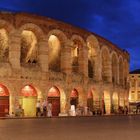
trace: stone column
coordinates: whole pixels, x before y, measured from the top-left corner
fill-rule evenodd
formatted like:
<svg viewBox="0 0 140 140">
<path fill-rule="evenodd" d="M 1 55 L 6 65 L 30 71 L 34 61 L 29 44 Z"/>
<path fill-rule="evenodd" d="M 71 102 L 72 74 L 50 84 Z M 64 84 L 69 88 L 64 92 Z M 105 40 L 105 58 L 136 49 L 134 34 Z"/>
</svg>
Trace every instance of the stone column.
<svg viewBox="0 0 140 140">
<path fill-rule="evenodd" d="M 112 81 L 112 72 L 111 61 L 108 61 L 108 65 L 106 66 L 108 71 L 106 73 L 108 78 L 107 78 L 109 83 L 110 82 Z"/>
<path fill-rule="evenodd" d="M 116 73 L 117 71 L 116 76 L 116 84 L 119 84 L 119 62 L 117 62 L 117 66 L 116 66 L 117 68 Z"/>
<path fill-rule="evenodd" d="M 94 72 L 94 77 L 95 81 L 100 81 L 101 79 L 101 67 L 100 58 L 101 57 L 97 56 L 94 58 L 95 64 L 95 65 L 93 69 L 95 70 L 93 70 Z"/>
<path fill-rule="evenodd" d="M 72 42 L 69 41 L 65 42 L 63 47 L 61 51 L 61 71 L 67 74 L 67 75 L 71 73 L 72 69 L 71 62 L 72 57 L 71 59 L 71 43 Z"/>
<path fill-rule="evenodd" d="M 43 72 L 47 72 L 48 70 L 48 43 L 46 39 L 43 39 L 43 40 L 39 42 L 39 61 L 41 68 Z"/>
<path fill-rule="evenodd" d="M 38 55 L 39 59 L 39 63 L 42 71 L 42 78 L 45 79 L 46 79 L 47 75 L 46 77 L 46 73 L 48 72 L 48 43 L 46 39 L 44 39 L 40 41 L 39 44 L 38 49 L 39 47 L 39 57 Z"/>
<path fill-rule="evenodd" d="M 18 70 L 20 69 L 20 34 L 17 34 L 19 33 L 15 31 L 15 33 L 14 31 L 11 35 L 10 33 L 9 46 L 9 61 L 12 66 L 13 69 Z"/>
<path fill-rule="evenodd" d="M 79 47 L 79 56 L 78 59 L 79 57 L 78 63 L 79 61 L 79 72 L 83 74 L 87 77 L 88 77 L 88 50 L 87 46 L 81 46 L 83 47 Z"/>
</svg>

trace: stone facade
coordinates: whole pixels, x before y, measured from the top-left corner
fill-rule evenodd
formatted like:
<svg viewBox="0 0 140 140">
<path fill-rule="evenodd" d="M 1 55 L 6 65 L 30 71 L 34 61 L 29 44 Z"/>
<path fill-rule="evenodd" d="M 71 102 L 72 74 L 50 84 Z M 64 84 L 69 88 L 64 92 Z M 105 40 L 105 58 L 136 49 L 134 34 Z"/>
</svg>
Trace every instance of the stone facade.
<svg viewBox="0 0 140 140">
<path fill-rule="evenodd" d="M 87 99 L 89 91 L 93 96 L 92 96 L 94 108 L 102 108 L 103 100 L 105 103 L 106 113 L 111 113 L 111 109 L 115 106 L 116 110 L 120 106 L 128 105 L 128 86 L 127 82 L 129 71 L 129 54 L 124 50 L 122 50 L 107 40 L 93 33 L 72 26 L 62 22 L 50 19 L 50 18 L 33 15 L 22 13 L 10 13 L 0 12 L 0 32 L 2 37 L 0 44 L 1 53 L 0 68 L 0 84 L 4 85 L 8 89 L 9 93 L 10 108 L 9 111 L 10 113 L 15 111 L 15 105 L 19 103 L 21 90 L 25 85 L 32 85 L 36 89 L 38 98 L 42 100 L 47 98 L 49 90 L 54 86 L 58 88 L 60 92 L 60 113 L 67 113 L 70 107 L 70 98 L 72 90 L 76 89 L 78 93 L 78 103 L 83 106 L 87 106 Z M 59 49 L 54 49 L 56 39 L 59 43 Z M 56 38 L 53 44 L 50 39 Z M 7 47 L 3 47 L 6 41 L 7 43 Z M 52 55 L 52 59 L 57 58 L 54 60 L 50 60 Z M 4 37 L 3 33 L 4 31 L 6 35 Z M 33 39 L 37 41 L 28 41 Z M 53 56 L 53 51 L 56 54 Z M 30 46 L 27 50 L 28 44 Z M 49 43 L 50 40 L 51 45 Z"/>
<path fill-rule="evenodd" d="M 130 85 L 129 96 L 129 101 L 132 102 L 136 102 L 134 103 L 139 102 L 140 102 L 140 70 L 135 70 L 131 72 L 130 71 L 129 78 Z"/>
<path fill-rule="evenodd" d="M 129 92 L 129 109 L 130 113 L 140 113 L 140 69 L 136 69 L 136 70 L 131 71 L 129 75 L 129 87 L 130 85 Z"/>
</svg>

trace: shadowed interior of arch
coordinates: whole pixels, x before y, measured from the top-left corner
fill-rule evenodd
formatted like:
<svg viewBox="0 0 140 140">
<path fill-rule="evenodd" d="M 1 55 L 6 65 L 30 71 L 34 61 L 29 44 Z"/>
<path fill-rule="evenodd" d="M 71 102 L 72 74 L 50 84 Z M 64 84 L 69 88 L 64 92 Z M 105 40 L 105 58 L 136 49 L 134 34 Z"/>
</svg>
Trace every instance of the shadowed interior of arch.
<svg viewBox="0 0 140 140">
<path fill-rule="evenodd" d="M 80 58 L 79 60 L 80 47 L 82 47 L 82 43 L 78 40 L 74 39 L 76 40 L 73 40 L 73 47 L 71 49 L 72 65 L 72 72 L 78 73 L 79 71 L 79 62 Z"/>
</svg>

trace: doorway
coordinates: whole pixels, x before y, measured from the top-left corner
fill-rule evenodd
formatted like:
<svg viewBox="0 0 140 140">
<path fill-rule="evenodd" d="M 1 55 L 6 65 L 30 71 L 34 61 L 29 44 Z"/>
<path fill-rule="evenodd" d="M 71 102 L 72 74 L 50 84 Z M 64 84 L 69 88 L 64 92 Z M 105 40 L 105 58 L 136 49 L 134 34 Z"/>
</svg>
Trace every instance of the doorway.
<svg viewBox="0 0 140 140">
<path fill-rule="evenodd" d="M 36 89 L 32 86 L 31 85 L 27 85 L 23 87 L 21 91 L 21 96 L 22 94 L 21 101 L 21 105 L 24 112 L 24 116 L 29 117 L 37 116 L 36 115 L 36 109 L 37 97 L 37 93 Z"/>
<path fill-rule="evenodd" d="M 9 91 L 8 90 L 4 85 L 0 84 L 0 117 L 6 117 L 9 113 Z"/>
<path fill-rule="evenodd" d="M 76 108 L 77 108 L 78 102 L 78 91 L 75 89 L 74 88 L 71 92 L 70 99 L 70 105 L 74 105 L 75 107 Z"/>
<path fill-rule="evenodd" d="M 54 86 L 49 90 L 48 94 L 48 98 L 47 99 L 49 104 L 49 101 L 52 105 L 52 116 L 58 116 L 60 112 L 60 92 L 58 88 Z"/>
</svg>

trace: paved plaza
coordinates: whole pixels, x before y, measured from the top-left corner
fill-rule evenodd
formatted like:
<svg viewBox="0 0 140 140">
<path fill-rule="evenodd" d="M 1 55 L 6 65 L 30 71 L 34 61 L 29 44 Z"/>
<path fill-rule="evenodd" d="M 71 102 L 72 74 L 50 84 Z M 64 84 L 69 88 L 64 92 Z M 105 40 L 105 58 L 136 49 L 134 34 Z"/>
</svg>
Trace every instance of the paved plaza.
<svg viewBox="0 0 140 140">
<path fill-rule="evenodd" d="M 79 117 L 71 118 L 73 117 L 63 118 L 49 118 L 27 119 L 0 119 L 0 140 L 139 140 L 140 138 L 140 116 L 136 115 L 138 116 L 105 116 L 83 117 Z"/>
</svg>

